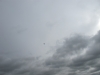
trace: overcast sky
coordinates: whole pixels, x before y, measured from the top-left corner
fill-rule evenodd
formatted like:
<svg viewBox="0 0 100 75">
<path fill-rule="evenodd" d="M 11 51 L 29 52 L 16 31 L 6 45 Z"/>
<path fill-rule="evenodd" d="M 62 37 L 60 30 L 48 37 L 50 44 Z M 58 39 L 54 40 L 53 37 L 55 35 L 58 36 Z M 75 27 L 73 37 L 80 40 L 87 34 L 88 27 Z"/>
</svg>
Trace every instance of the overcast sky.
<svg viewBox="0 0 100 75">
<path fill-rule="evenodd" d="M 0 0 L 0 75 L 81 75 L 100 75 L 100 23 L 100 1 L 98 0 Z"/>
</svg>

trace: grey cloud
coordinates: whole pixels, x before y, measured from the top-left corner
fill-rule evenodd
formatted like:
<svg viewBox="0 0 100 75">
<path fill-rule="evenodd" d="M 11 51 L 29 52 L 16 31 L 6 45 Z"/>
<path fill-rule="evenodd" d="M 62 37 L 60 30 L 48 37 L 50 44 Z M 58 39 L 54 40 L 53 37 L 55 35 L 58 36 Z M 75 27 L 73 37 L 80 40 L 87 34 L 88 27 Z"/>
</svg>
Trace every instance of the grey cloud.
<svg viewBox="0 0 100 75">
<path fill-rule="evenodd" d="M 17 54 L 19 56 L 17 57 L 34 56 L 43 55 L 47 50 L 46 48 L 41 46 L 41 43 L 45 42 L 49 43 L 49 47 L 52 43 L 53 45 L 55 41 L 61 39 L 66 36 L 73 32 L 81 33 L 85 33 L 83 34 L 90 32 L 95 26 L 98 22 L 98 14 L 97 10 L 99 11 L 99 7 L 98 9 L 96 8 L 100 6 L 99 5 L 97 1 L 98 0 L 89 0 L 85 1 L 75 0 L 67 1 L 69 0 L 64 0 L 62 1 L 58 0 L 52 1 L 54 0 L 48 1 L 45 0 L 41 1 L 33 1 L 35 0 L 27 1 L 28 0 L 20 1 L 21 0 L 13 1 L 14 0 L 7 1 L 2 0 L 1 7 L 0 11 L 1 9 L 0 17 L 1 15 L 0 26 L 0 33 L 1 37 L 0 41 L 2 42 L 2 45 L 0 52 L 4 53 L 8 53 L 7 56 L 12 57 L 16 57 Z M 28 52 L 31 52 L 32 54 L 31 56 Z M 45 50 L 43 50 L 41 51 L 41 48 Z M 4 46 L 4 49 L 1 49 L 3 48 Z M 48 46 L 47 48 L 49 48 Z M 41 52 L 39 52 L 40 50 Z M 10 53 L 11 52 L 13 53 Z"/>
<path fill-rule="evenodd" d="M 74 35 L 76 36 L 72 36 L 71 38 L 66 39 L 63 46 L 57 50 L 56 54 L 59 54 L 57 55 L 62 54 L 62 56 L 65 56 L 72 53 L 81 51 L 82 49 L 83 51 L 83 47 L 84 49 L 87 45 L 89 41 L 88 38 L 84 37 L 86 36 Z"/>
<path fill-rule="evenodd" d="M 4 56 L 1 56 L 0 61 L 0 75 L 10 75 L 8 74 L 13 75 L 13 74 L 16 75 L 27 75 L 27 74 L 31 75 L 31 73 L 34 75 L 38 74 L 38 69 L 39 71 L 38 67 L 39 69 L 39 63 L 38 65 L 37 59 L 33 58 L 26 58 L 16 59 L 4 58 Z M 41 70 L 40 68 L 40 70 L 39 73 Z M 41 62 L 42 64 L 42 61 Z"/>
<path fill-rule="evenodd" d="M 69 75 L 77 75 L 77 73 L 73 72 L 71 73 L 67 74 Z"/>
<path fill-rule="evenodd" d="M 63 73 L 69 75 L 73 75 L 73 74 L 77 75 L 81 74 L 84 75 L 88 74 L 91 75 L 97 73 L 99 70 L 100 72 L 100 59 L 99 52 L 100 48 L 99 45 L 100 47 L 100 42 L 96 40 L 100 40 L 99 36 L 100 36 L 99 30 L 98 32 L 99 33 L 90 38 L 85 36 L 77 35 L 69 37 L 69 39 L 66 39 L 62 46 L 63 47 L 58 48 L 54 54 L 53 55 L 53 56 L 48 58 L 44 60 L 43 59 L 31 58 L 15 59 L 17 60 L 13 59 L 3 58 L 3 56 L 1 56 L 0 61 L 1 61 L 0 64 L 0 74 L 5 75 L 48 75 L 46 74 L 50 75 L 63 74 Z M 82 54 L 81 53 L 87 48 L 86 53 Z M 90 68 L 94 68 L 93 70 Z M 65 70 L 67 71 L 64 71 Z"/>
<path fill-rule="evenodd" d="M 74 63 L 70 64 L 70 68 L 72 65 L 72 69 L 74 66 L 74 68 L 81 67 L 78 69 L 82 69 L 81 66 L 85 67 L 84 68 L 88 67 L 87 70 L 91 68 L 91 67 L 95 68 L 94 72 L 98 71 L 99 70 L 100 70 L 98 62 L 100 62 L 96 60 L 99 59 L 100 61 L 100 54 L 99 56 L 100 52 L 100 40 L 99 42 L 100 38 L 100 30 L 97 35 L 95 35 L 92 39 L 95 37 L 95 39 L 90 41 L 92 42 L 88 43 L 90 44 L 92 43 L 93 40 L 94 42 L 91 46 L 87 46 L 89 47 L 85 54 L 84 55 L 80 55 L 74 59 L 73 58 L 73 62 Z M 87 64 L 88 62 L 91 63 L 93 64 Z M 97 42 L 97 40 L 98 40 L 98 41 Z M 96 62 L 95 63 L 95 61 L 96 61 Z M 93 71 L 92 70 L 92 72 L 93 72 Z"/>
<path fill-rule="evenodd" d="M 14 70 L 19 69 L 26 64 L 24 64 L 24 63 L 19 61 L 8 59 L 1 57 L 0 62 L 0 73 L 7 74 L 13 72 Z"/>
<path fill-rule="evenodd" d="M 76 35 L 68 39 L 66 39 L 62 47 L 57 49 L 55 53 L 52 57 L 53 58 L 51 58 L 47 60 L 46 61 L 46 65 L 52 65 L 53 66 L 54 65 L 56 67 L 65 66 L 67 63 L 68 65 L 70 60 L 69 59 L 70 55 L 77 54 L 78 54 L 82 51 L 83 51 L 84 48 L 87 47 L 87 46 L 89 42 L 88 38 L 87 38 L 84 36 Z"/>
<path fill-rule="evenodd" d="M 57 58 L 53 57 L 49 59 L 48 58 L 45 62 L 45 65 L 49 66 L 53 68 L 57 68 L 64 67 L 66 64 L 66 60 L 65 59 L 61 59 L 60 57 Z"/>
<path fill-rule="evenodd" d="M 98 61 L 100 58 L 100 40 L 99 42 L 100 38 L 100 31 L 98 31 L 98 33 L 92 37 L 91 38 L 83 36 L 85 37 L 83 39 L 82 36 L 77 35 L 74 37 L 66 40 L 64 44 L 61 48 L 57 49 L 53 56 L 47 60 L 46 61 L 46 65 L 53 66 L 53 68 L 58 68 L 56 67 L 60 68 L 65 67 L 69 68 L 68 67 L 76 72 L 79 70 L 80 74 L 82 72 L 86 72 L 87 74 L 91 74 L 93 72 L 99 71 L 100 69 L 99 65 L 99 61 Z M 84 54 L 80 54 L 85 50 L 83 49 L 87 49 L 85 53 Z M 76 56 L 71 59 L 69 58 L 73 56 L 76 55 Z M 91 68 L 95 68 L 94 70 L 90 71 Z M 58 64 L 60 66 L 55 66 Z"/>
<path fill-rule="evenodd" d="M 92 37 L 85 36 L 81 34 L 76 34 L 66 39 L 61 47 L 56 49 L 56 50 L 52 56 L 44 60 L 40 60 L 39 58 L 30 58 L 30 52 L 32 53 L 32 57 L 34 55 L 41 55 L 41 54 L 46 52 L 47 50 L 41 46 L 41 43 L 45 41 L 50 42 L 51 42 L 51 45 L 54 40 L 51 39 L 58 39 L 66 36 L 72 32 L 83 33 L 87 33 L 93 30 L 96 24 L 97 26 L 98 20 L 98 16 L 100 11 L 99 8 L 100 8 L 98 0 L 65 0 L 61 1 L 59 0 L 53 1 L 55 0 L 47 1 L 48 0 L 40 1 L 35 1 L 31 0 L 29 3 L 27 0 L 21 1 L 12 1 L 14 0 L 6 1 L 1 0 L 0 6 L 4 8 L 2 9 L 1 10 L 0 36 L 0 64 L 0 75 L 64 75 L 62 74 L 69 75 L 88 75 L 99 75 L 100 67 L 100 32 L 99 30 L 97 34 Z M 4 58 L 3 54 L 7 57 L 11 57 L 11 59 L 5 58 Z M 83 53 L 85 49 L 86 49 L 86 53 Z M 22 33 L 27 31 L 25 34 Z M 51 35 L 48 34 L 51 32 Z M 19 57 L 18 59 L 15 57 Z M 20 33 L 18 34 L 15 32 Z M 23 34 L 19 35 L 21 33 Z M 48 27 L 45 26 L 47 25 Z M 22 59 L 19 58 L 21 57 Z"/>
<path fill-rule="evenodd" d="M 90 75 L 100 75 L 100 72 L 95 72 L 97 73 L 93 73 Z"/>
<path fill-rule="evenodd" d="M 0 75 L 48 75 L 46 74 L 50 75 L 54 75 L 59 72 L 60 69 L 56 68 L 57 69 L 53 68 L 48 68 L 50 67 L 43 65 L 45 64 L 41 62 L 44 62 L 41 60 L 40 62 L 40 60 L 36 58 L 37 59 L 33 58 L 28 58 L 14 59 L 4 58 L 4 56 L 1 56 L 0 59 Z"/>
</svg>

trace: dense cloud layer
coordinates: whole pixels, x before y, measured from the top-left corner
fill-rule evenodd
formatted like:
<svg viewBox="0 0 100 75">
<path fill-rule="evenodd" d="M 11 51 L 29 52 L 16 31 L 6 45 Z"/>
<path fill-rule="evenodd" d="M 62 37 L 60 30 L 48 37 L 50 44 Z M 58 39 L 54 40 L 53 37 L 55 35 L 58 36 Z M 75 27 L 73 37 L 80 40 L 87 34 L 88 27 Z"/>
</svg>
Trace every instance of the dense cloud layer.
<svg viewBox="0 0 100 75">
<path fill-rule="evenodd" d="M 11 1 L 5 0 L 0 0 L 0 23 L 0 55 L 6 55 L 7 57 L 14 58 L 27 57 L 42 56 L 40 55 L 45 56 L 45 54 L 48 50 L 49 52 L 50 47 L 55 45 L 56 41 L 66 37 L 73 33 L 77 33 L 84 34 L 88 35 L 93 34 L 99 29 L 100 29 L 100 24 L 98 29 L 96 27 L 98 24 L 100 16 L 100 4 L 99 0 L 49 0 L 51 1 L 45 0 L 38 0 L 40 1 L 34 0 L 9 0 Z M 45 46 L 42 44 L 45 43 Z M 59 54 L 59 49 L 58 52 Z M 81 45 L 82 47 L 82 44 Z"/>
<path fill-rule="evenodd" d="M 79 74 L 84 75 L 99 75 L 100 73 L 100 31 L 98 31 L 98 33 L 92 37 L 89 37 L 81 35 L 75 35 L 70 37 L 66 39 L 65 40 L 61 48 L 56 49 L 56 51 L 53 55 L 53 56 L 46 59 L 45 60 L 37 58 L 33 58 L 17 59 L 13 59 L 5 58 L 4 56 L 0 56 L 0 75 L 81 75 Z"/>
<path fill-rule="evenodd" d="M 100 1 L 98 0 L 37 0 L 0 0 L 0 75 L 100 75 L 100 31 L 97 30 L 100 30 Z M 51 48 L 52 53 L 49 50 L 51 46 L 55 46 L 56 47 Z M 57 47 L 55 44 L 58 39 L 57 45 L 58 43 Z M 77 33 L 78 34 L 73 34 L 73 33 Z M 63 39 L 63 41 L 61 40 L 59 39 Z M 94 35 L 92 36 L 89 35 Z M 61 42 L 58 41 L 60 40 Z"/>
</svg>

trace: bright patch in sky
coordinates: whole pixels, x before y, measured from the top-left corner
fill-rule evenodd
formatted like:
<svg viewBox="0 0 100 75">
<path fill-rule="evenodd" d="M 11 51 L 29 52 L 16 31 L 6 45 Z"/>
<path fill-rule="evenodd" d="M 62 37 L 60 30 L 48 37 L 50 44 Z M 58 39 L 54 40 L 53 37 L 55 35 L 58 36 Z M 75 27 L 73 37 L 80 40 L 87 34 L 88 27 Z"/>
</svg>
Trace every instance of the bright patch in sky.
<svg viewBox="0 0 100 75">
<path fill-rule="evenodd" d="M 97 29 L 100 30 L 100 18 L 97 26 Z"/>
<path fill-rule="evenodd" d="M 99 29 L 100 31 L 100 17 L 98 21 L 98 22 L 94 29 L 93 34 L 94 36 L 96 34 Z"/>
</svg>

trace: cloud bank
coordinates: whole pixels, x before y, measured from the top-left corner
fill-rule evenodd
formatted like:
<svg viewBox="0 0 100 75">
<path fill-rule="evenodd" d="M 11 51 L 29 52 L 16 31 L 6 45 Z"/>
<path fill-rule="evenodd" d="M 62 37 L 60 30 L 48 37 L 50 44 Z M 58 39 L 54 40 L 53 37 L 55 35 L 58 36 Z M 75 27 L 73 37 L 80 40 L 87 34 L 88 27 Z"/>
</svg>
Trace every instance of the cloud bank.
<svg viewBox="0 0 100 75">
<path fill-rule="evenodd" d="M 100 73 L 100 31 L 97 31 L 99 32 L 95 35 L 91 37 L 82 35 L 78 35 L 76 34 L 68 38 L 66 38 L 61 47 L 56 49 L 56 50 L 52 56 L 46 59 L 31 58 L 15 59 L 5 58 L 4 56 L 0 56 L 0 75 L 81 75 L 79 74 L 84 75 L 99 75 Z"/>
</svg>

